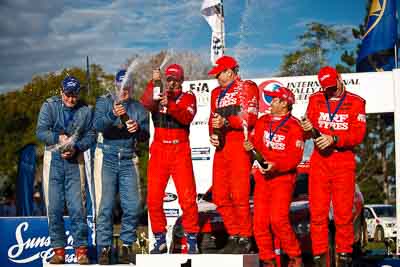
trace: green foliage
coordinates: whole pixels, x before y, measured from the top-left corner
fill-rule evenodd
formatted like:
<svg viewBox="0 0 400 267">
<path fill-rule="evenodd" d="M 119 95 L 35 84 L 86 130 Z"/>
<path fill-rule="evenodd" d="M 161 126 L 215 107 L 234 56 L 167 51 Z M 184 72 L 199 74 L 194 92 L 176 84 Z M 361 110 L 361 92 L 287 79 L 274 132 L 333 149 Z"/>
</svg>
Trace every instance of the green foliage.
<svg viewBox="0 0 400 267">
<path fill-rule="evenodd" d="M 363 193 L 365 204 L 370 204 L 383 203 L 386 197 L 384 191 L 383 193 L 383 188 L 382 183 L 373 178 L 369 179 L 367 179 L 363 181 L 359 184 L 361 192 Z"/>
<path fill-rule="evenodd" d="M 326 25 L 316 22 L 312 22 L 306 25 L 307 31 L 298 37 L 300 48 L 293 52 L 284 55 L 283 62 L 280 67 L 280 76 L 289 76 L 312 75 L 316 74 L 321 66 L 327 65 L 327 60 L 328 54 L 334 51 L 343 50 L 343 47 L 351 41 L 350 30 L 349 28 L 341 28 L 334 25 Z M 339 66 L 343 69 L 346 66 Z M 346 56 L 344 59 L 349 60 Z"/>
</svg>

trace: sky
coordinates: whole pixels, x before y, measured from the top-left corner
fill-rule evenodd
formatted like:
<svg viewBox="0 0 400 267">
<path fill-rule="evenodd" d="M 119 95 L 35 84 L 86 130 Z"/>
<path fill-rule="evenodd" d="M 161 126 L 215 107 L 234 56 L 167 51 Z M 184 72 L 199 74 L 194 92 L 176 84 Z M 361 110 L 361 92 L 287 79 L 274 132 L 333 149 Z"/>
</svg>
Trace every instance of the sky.
<svg viewBox="0 0 400 267">
<path fill-rule="evenodd" d="M 60 70 L 71 66 L 85 67 L 85 57 L 89 55 L 91 63 L 100 64 L 106 72 L 113 73 L 134 54 L 153 54 L 161 50 L 192 51 L 201 55 L 205 60 L 209 60 L 211 29 L 201 15 L 200 10 L 203 0 L 117 0 L 113 1 L 97 0 L 0 0 L 0 93 L 16 89 L 31 81 L 32 76 Z M 339 27 L 354 27 L 362 23 L 366 10 L 366 0 L 338 0 L 332 1 L 310 0 L 224 0 L 226 43 L 226 54 L 236 57 L 240 63 L 242 77 L 247 78 L 271 77 L 278 72 L 283 56 L 299 47 L 296 37 L 304 32 L 306 24 L 314 21 L 326 24 L 333 24 Z M 333 64 L 338 60 L 335 54 L 329 60 Z M 356 43 L 350 45 L 355 48 Z"/>
</svg>

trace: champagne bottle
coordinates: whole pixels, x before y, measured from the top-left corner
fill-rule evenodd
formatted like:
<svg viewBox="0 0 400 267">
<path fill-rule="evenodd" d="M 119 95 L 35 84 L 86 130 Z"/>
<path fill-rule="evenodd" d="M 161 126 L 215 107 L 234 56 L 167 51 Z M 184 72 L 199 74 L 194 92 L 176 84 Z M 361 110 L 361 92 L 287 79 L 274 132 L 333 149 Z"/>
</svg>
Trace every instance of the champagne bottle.
<svg viewBox="0 0 400 267">
<path fill-rule="evenodd" d="M 223 134 L 222 129 L 218 128 L 213 128 L 213 134 L 217 136 L 218 137 L 219 145 L 215 148 L 218 150 L 222 149 L 224 145 L 224 138 Z"/>
<path fill-rule="evenodd" d="M 263 169 L 267 169 L 269 164 L 265 163 L 265 161 L 262 155 L 258 151 L 257 152 L 254 148 L 250 150 L 251 153 L 253 157 L 253 162 L 256 161 L 258 162 Z"/>
<path fill-rule="evenodd" d="M 313 139 L 316 139 L 321 136 L 321 133 L 316 128 L 312 128 L 311 131 L 311 135 Z"/>
<path fill-rule="evenodd" d="M 125 113 L 119 116 L 121 121 L 125 126 L 126 124 L 126 122 L 130 119 L 127 113 Z"/>
<path fill-rule="evenodd" d="M 121 122 L 123 126 L 126 126 L 126 122 L 130 119 L 127 113 L 125 111 L 125 113 L 119 116 Z M 122 102 L 117 102 L 117 105 L 121 105 L 122 107 Z"/>
<path fill-rule="evenodd" d="M 225 138 L 224 133 L 222 128 L 213 128 L 213 134 L 217 136 L 219 141 L 219 145 L 215 148 L 218 150 L 222 149 L 224 146 L 225 142 Z M 216 112 L 215 115 L 217 114 Z"/>
<path fill-rule="evenodd" d="M 153 92 L 153 99 L 155 100 L 159 100 L 160 98 L 160 94 L 164 93 L 163 92 L 163 84 L 161 80 L 156 80 L 154 81 Z"/>
</svg>

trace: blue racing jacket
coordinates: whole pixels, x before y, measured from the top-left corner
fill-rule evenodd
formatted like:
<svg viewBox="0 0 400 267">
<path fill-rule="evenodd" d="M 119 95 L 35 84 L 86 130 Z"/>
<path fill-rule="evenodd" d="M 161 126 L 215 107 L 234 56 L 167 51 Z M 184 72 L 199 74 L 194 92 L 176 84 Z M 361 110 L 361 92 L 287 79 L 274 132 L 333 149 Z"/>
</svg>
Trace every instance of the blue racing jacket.
<svg viewBox="0 0 400 267">
<path fill-rule="evenodd" d="M 47 99 L 42 106 L 40 111 L 36 129 L 36 134 L 37 138 L 48 146 L 56 145 L 59 139 L 59 135 L 63 134 L 70 136 L 75 134 L 77 138 L 74 147 L 79 151 L 84 151 L 90 148 L 95 143 L 95 132 L 92 123 L 92 109 L 82 102 L 80 100 L 75 107 L 71 108 L 67 107 L 64 105 L 60 96 L 54 96 Z"/>
<path fill-rule="evenodd" d="M 98 98 L 96 102 L 96 106 L 94 116 L 94 127 L 97 133 L 101 133 L 101 138 L 98 137 L 98 144 L 101 143 L 108 148 L 115 149 L 123 148 L 135 152 L 136 148 L 136 144 L 138 140 L 142 140 L 148 138 L 149 132 L 149 117 L 148 113 L 141 104 L 137 101 L 130 99 L 122 103 L 130 119 L 138 123 L 139 129 L 134 133 L 129 133 L 125 126 L 122 123 L 119 117 L 114 115 L 113 110 L 113 105 L 114 101 L 109 93 Z"/>
</svg>

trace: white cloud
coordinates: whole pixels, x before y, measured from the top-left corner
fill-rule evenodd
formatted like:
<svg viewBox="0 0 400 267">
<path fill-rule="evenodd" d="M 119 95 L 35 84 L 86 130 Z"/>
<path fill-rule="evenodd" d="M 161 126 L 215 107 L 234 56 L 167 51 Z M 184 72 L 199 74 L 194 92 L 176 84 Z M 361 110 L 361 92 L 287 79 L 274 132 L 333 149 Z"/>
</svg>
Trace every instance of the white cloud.
<svg viewBox="0 0 400 267">
<path fill-rule="evenodd" d="M 186 0 L 178 4 L 174 1 L 118 0 L 110 3 L 102 1 L 90 1 L 90 5 L 80 1 L 68 0 L 64 1 L 36 0 L 34 4 L 27 0 L 5 0 L 0 3 L 0 61 L 7 66 L 7 71 L 0 71 L 0 92 L 9 89 L 10 84 L 20 86 L 31 80 L 32 75 L 53 71 L 72 66 L 84 66 L 84 56 L 89 55 L 95 63 L 100 64 L 108 71 L 113 71 L 119 67 L 133 54 L 155 52 L 172 47 L 180 49 L 189 49 L 193 44 L 194 34 L 198 33 L 201 19 L 200 10 L 201 1 L 195 0 Z"/>
</svg>

